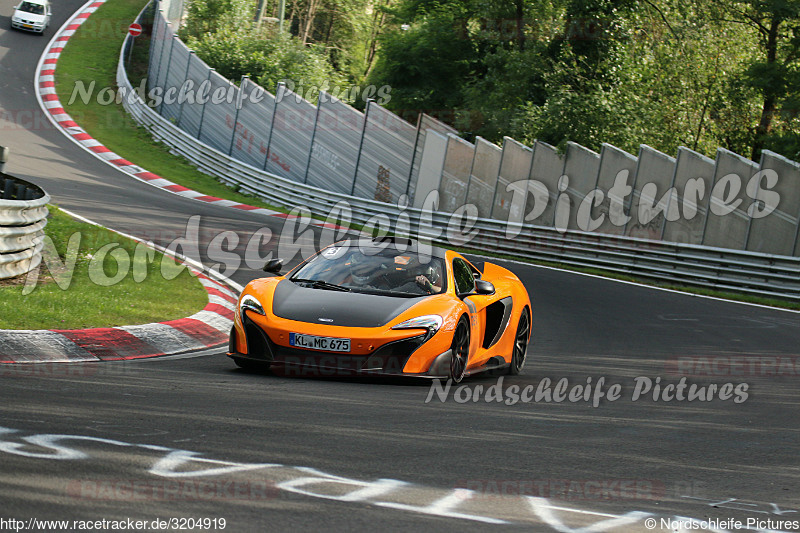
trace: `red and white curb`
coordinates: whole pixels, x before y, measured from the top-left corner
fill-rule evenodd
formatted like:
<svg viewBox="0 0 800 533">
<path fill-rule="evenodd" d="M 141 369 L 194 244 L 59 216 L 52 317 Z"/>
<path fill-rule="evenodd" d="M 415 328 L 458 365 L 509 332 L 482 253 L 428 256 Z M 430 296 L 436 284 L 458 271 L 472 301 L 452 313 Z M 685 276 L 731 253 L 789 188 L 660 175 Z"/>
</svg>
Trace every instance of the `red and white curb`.
<svg viewBox="0 0 800 533">
<path fill-rule="evenodd" d="M 203 265 L 191 259 L 135 237 L 115 230 L 110 230 L 122 236 L 142 243 L 184 263 L 202 284 L 208 296 L 208 304 L 200 311 L 189 317 L 175 320 L 140 325 L 72 330 L 0 330 L 0 363 L 48 363 L 137 359 L 178 354 L 220 345 L 228 340 L 238 298 L 236 291 L 241 292 L 243 287 L 213 270 L 207 271 L 217 279 L 202 273 Z M 97 223 L 62 208 L 66 214 L 90 224 L 102 227 Z"/>
<path fill-rule="evenodd" d="M 203 274 L 196 274 L 208 293 L 209 302 L 204 309 L 189 317 L 176 320 L 141 325 L 73 330 L 0 330 L 0 363 L 78 362 L 108 360 L 126 360 L 175 354 L 215 346 L 227 341 L 238 296 L 224 285 Z"/>
</svg>

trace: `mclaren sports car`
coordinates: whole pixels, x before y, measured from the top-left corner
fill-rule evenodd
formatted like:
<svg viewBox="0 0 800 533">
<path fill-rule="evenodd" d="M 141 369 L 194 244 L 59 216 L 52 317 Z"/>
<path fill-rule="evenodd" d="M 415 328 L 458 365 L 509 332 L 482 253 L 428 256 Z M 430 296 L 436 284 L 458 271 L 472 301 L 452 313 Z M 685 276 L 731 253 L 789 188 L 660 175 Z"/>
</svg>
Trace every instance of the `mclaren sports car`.
<svg viewBox="0 0 800 533">
<path fill-rule="evenodd" d="M 480 268 L 459 254 L 406 239 L 388 238 L 370 241 L 345 241 L 328 246 L 284 275 L 280 275 L 281 262 L 273 259 L 263 268 L 274 276 L 256 279 L 247 284 L 239 298 L 227 354 L 242 368 L 251 369 L 280 365 L 319 370 L 321 375 L 356 374 L 396 375 L 450 379 L 459 383 L 464 377 L 484 371 L 518 374 L 525 363 L 533 316 L 530 298 L 523 284 L 512 272 L 495 264 L 483 263 Z"/>
</svg>

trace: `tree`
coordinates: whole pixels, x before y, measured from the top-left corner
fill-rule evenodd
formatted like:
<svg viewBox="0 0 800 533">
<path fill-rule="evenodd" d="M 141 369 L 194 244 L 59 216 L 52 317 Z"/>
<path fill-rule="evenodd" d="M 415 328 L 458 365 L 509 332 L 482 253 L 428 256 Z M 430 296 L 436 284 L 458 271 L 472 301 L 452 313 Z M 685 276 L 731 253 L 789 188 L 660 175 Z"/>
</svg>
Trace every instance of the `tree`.
<svg viewBox="0 0 800 533">
<path fill-rule="evenodd" d="M 756 130 L 751 157 L 756 160 L 769 140 L 778 107 L 783 100 L 789 103 L 796 101 L 798 75 L 797 62 L 800 49 L 800 0 L 749 0 L 733 4 L 732 11 L 735 21 L 751 26 L 759 33 L 762 58 L 751 65 L 746 73 L 746 81 L 762 95 L 761 113 Z"/>
</svg>

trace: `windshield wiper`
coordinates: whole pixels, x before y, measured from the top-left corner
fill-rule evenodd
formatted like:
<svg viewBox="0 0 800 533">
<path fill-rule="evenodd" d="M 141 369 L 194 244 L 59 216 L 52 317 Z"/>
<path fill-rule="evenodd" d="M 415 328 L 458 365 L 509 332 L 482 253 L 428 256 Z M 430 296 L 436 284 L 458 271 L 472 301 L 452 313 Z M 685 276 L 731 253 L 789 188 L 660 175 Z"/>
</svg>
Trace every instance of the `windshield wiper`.
<svg viewBox="0 0 800 533">
<path fill-rule="evenodd" d="M 314 280 L 298 278 L 290 278 L 290 280 L 296 283 L 305 283 L 309 284 L 314 288 L 347 292 L 351 292 L 351 289 L 346 287 L 334 284 L 321 280 Z"/>
</svg>

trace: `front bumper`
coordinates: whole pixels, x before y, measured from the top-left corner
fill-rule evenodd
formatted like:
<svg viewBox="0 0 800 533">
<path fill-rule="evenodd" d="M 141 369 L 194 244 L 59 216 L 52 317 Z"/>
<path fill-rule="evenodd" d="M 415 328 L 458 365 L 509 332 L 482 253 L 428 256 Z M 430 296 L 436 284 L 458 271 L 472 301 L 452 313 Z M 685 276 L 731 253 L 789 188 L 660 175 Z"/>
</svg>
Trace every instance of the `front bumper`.
<svg viewBox="0 0 800 533">
<path fill-rule="evenodd" d="M 43 33 L 46 27 L 42 22 L 42 24 L 36 23 L 32 23 L 25 21 L 16 21 L 12 20 L 11 24 L 12 28 L 20 30 L 32 32 L 37 33 Z"/>
<path fill-rule="evenodd" d="M 404 368 L 412 355 L 425 344 L 430 337 L 425 333 L 385 343 L 369 354 L 360 354 L 325 352 L 279 345 L 272 340 L 267 333 L 248 317 L 245 312 L 242 317 L 246 354 L 237 349 L 237 331 L 235 327 L 231 328 L 228 355 L 232 359 L 279 366 L 296 369 L 302 369 L 304 375 L 336 376 L 371 375 L 394 376 L 447 377 L 449 369 L 449 351 L 438 356 L 428 372 L 422 373 L 405 372 Z"/>
</svg>

